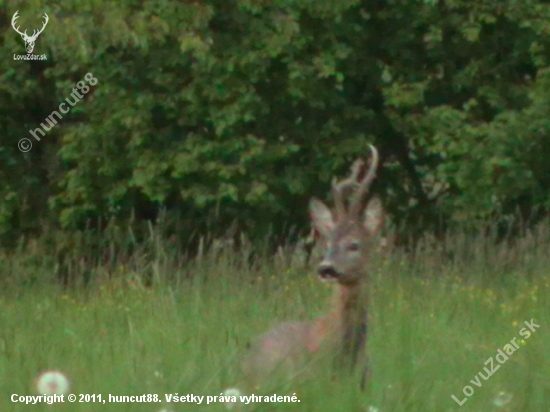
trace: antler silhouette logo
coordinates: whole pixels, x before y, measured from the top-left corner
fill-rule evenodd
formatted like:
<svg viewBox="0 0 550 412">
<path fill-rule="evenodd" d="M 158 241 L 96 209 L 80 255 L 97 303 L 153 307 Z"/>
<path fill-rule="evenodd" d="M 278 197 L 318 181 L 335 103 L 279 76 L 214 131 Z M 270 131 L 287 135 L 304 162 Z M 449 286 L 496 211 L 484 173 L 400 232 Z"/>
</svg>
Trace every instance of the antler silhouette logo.
<svg viewBox="0 0 550 412">
<path fill-rule="evenodd" d="M 24 41 L 26 49 L 28 54 L 31 54 L 34 48 L 35 42 L 40 33 L 44 30 L 49 20 L 48 14 L 44 13 L 44 18 L 45 20 L 41 29 L 39 30 L 34 30 L 31 36 L 27 35 L 26 30 L 22 33 L 17 26 L 16 28 L 16 21 L 18 17 L 18 11 L 16 11 L 12 19 L 12 26 L 15 31 L 20 34 Z"/>
</svg>

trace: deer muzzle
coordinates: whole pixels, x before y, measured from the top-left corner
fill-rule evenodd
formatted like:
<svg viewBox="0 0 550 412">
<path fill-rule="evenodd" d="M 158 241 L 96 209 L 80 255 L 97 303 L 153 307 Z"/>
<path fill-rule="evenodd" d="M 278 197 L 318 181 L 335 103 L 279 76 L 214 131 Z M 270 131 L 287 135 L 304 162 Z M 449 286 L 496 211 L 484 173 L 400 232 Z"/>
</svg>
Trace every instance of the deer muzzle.
<svg viewBox="0 0 550 412">
<path fill-rule="evenodd" d="M 333 265 L 329 264 L 321 264 L 318 268 L 318 273 L 320 277 L 324 280 L 337 280 L 341 275 L 334 267 Z"/>
</svg>

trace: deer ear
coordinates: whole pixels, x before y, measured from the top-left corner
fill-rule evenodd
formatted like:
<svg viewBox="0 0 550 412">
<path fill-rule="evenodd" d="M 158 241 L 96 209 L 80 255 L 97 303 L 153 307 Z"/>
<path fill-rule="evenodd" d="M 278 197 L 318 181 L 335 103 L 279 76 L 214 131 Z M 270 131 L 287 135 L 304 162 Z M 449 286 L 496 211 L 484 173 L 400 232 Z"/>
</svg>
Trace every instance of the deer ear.
<svg viewBox="0 0 550 412">
<path fill-rule="evenodd" d="M 334 220 L 332 214 L 330 210 L 323 202 L 316 198 L 312 198 L 309 203 L 310 215 L 314 226 L 317 230 L 323 237 L 327 238 L 334 227 Z"/>
<path fill-rule="evenodd" d="M 376 196 L 371 199 L 365 209 L 364 214 L 364 225 L 367 230 L 371 235 L 375 235 L 379 234 L 381 228 L 383 227 L 385 218 L 382 203 L 379 197 Z"/>
</svg>

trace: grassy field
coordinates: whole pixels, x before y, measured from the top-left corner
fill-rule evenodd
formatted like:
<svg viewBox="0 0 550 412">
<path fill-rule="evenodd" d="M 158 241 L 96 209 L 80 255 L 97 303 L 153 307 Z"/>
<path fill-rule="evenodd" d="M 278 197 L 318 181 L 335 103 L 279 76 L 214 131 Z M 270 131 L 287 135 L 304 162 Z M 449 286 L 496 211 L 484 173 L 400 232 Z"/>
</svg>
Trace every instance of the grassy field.
<svg viewBox="0 0 550 412">
<path fill-rule="evenodd" d="M 296 253 L 260 258 L 252 265 L 243 265 L 240 253 L 207 252 L 194 264 L 177 264 L 177 250 L 157 245 L 155 253 L 138 252 L 123 263 L 94 267 L 88 287 L 61 288 L 50 283 L 55 268 L 44 252 L 27 248 L 1 258 L 0 273 L 4 281 L 0 295 L 0 411 L 147 411 L 228 410 L 220 401 L 206 405 L 206 396 L 217 396 L 227 387 L 240 387 L 239 361 L 248 341 L 280 321 L 292 319 L 310 319 L 323 314 L 329 304 L 330 286 L 316 280 L 313 264 L 305 267 Z M 501 411 L 544 412 L 550 410 L 550 355 L 544 350 L 550 338 L 549 279 L 550 250 L 546 230 L 510 249 L 458 236 L 452 240 L 444 257 L 439 251 L 420 247 L 414 257 L 397 253 L 374 257 L 371 266 L 371 300 L 368 349 L 372 373 L 366 392 L 360 392 L 358 381 L 336 375 L 315 363 L 308 379 L 285 381 L 266 391 L 267 395 L 296 395 L 300 403 L 254 403 L 240 410 L 406 412 L 474 411 L 479 412 Z M 73 394 L 131 395 L 157 394 L 162 403 L 77 403 L 27 405 L 10 401 L 11 394 L 34 395 L 33 380 L 44 370 L 60 370 L 70 379 Z M 166 394 L 205 396 L 201 404 L 164 402 Z M 518 347 L 502 365 L 494 357 L 515 337 Z M 499 367 L 488 380 L 479 378 L 487 361 L 491 356 Z M 539 327 L 526 340 L 519 333 L 532 318 Z M 467 384 L 475 392 L 467 398 L 462 392 Z M 154 281 L 152 286 L 143 286 L 145 273 Z M 464 401 L 461 407 L 451 397 Z"/>
</svg>

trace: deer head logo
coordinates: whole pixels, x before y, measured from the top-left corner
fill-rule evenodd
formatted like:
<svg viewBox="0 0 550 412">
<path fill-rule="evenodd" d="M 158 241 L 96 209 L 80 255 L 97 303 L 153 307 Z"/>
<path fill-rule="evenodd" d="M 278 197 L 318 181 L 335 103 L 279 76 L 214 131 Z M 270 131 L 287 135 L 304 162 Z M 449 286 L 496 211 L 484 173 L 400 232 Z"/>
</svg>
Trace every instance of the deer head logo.
<svg viewBox="0 0 550 412">
<path fill-rule="evenodd" d="M 34 48 L 35 42 L 40 33 L 44 30 L 49 20 L 48 14 L 44 13 L 44 22 L 42 28 L 39 30 L 34 30 L 31 36 L 27 35 L 26 30 L 22 33 L 17 26 L 16 28 L 16 21 L 18 17 L 18 11 L 16 11 L 12 19 L 12 26 L 15 31 L 20 34 L 24 41 L 26 49 L 28 54 L 31 54 Z"/>
</svg>

